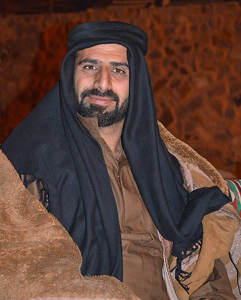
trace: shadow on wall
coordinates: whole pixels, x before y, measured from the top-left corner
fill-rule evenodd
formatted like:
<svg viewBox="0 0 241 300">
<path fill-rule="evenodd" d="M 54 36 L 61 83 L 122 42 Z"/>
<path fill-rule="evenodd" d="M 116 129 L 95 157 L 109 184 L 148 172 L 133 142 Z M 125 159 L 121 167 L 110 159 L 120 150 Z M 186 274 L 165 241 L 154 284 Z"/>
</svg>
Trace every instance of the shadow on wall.
<svg viewBox="0 0 241 300">
<path fill-rule="evenodd" d="M 33 48 L 37 48 L 36 54 L 29 68 L 29 80 L 27 86 L 23 89 L 14 97 L 8 101 L 5 105 L 1 104 L 0 123 L 0 145 L 11 132 L 29 113 L 55 84 L 59 79 L 59 73 L 62 60 L 67 50 L 67 37 L 70 30 L 78 24 L 69 24 L 59 24 L 50 26 L 40 33 L 38 46 L 33 45 Z M 4 64 L 6 64 L 9 59 L 8 55 L 5 52 L 5 60 Z M 4 55 L 1 55 L 2 62 Z"/>
</svg>

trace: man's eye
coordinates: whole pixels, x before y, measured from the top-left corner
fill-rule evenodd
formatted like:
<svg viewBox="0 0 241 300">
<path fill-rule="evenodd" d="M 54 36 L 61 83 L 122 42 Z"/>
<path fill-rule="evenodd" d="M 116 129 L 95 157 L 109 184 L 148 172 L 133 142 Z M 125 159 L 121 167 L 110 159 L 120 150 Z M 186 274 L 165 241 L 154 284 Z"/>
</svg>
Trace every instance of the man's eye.
<svg viewBox="0 0 241 300">
<path fill-rule="evenodd" d="M 121 69 L 117 68 L 116 67 L 113 71 L 116 73 L 123 74 L 125 73 L 125 71 Z"/>
<path fill-rule="evenodd" d="M 83 69 L 90 70 L 96 70 L 97 68 L 95 66 L 91 65 L 87 65 L 83 66 Z"/>
</svg>

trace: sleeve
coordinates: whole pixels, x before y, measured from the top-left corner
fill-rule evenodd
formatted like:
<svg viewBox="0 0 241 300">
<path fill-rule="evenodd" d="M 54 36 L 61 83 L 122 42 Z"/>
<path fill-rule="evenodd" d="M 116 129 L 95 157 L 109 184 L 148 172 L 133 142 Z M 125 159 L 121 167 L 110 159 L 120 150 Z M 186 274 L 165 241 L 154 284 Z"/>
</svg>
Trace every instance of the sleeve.
<svg viewBox="0 0 241 300">
<path fill-rule="evenodd" d="M 206 299 L 215 300 L 233 300 L 237 299 L 232 292 L 231 284 L 230 283 L 225 266 L 224 265 L 220 259 L 216 259 L 214 264 L 214 268 L 212 273 L 210 275 L 205 283 L 194 292 L 190 295 L 189 299 L 192 300 Z"/>
<path fill-rule="evenodd" d="M 48 210 L 49 206 L 48 188 L 46 183 L 38 178 L 32 175 L 20 175 L 20 177 L 26 189 L 36 198 L 42 203 L 44 207 Z"/>
</svg>

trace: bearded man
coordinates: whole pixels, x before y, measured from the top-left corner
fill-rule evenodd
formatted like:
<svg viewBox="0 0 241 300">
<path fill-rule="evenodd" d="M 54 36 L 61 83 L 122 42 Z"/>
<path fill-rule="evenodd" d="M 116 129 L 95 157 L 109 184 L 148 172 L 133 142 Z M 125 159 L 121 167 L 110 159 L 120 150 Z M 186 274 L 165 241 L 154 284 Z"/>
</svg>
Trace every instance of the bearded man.
<svg viewBox="0 0 241 300">
<path fill-rule="evenodd" d="M 156 119 L 154 103 L 148 70 L 144 56 L 147 52 L 147 38 L 144 32 L 132 25 L 119 22 L 91 22 L 75 27 L 70 33 L 68 39 L 68 51 L 62 62 L 59 81 L 38 105 L 4 142 L 2 148 L 20 175 L 25 185 L 61 223 L 81 250 L 83 260 L 81 271 L 83 275 L 111 275 L 122 281 L 128 286 L 143 300 L 172 299 L 237 299 L 233 293 L 238 294 L 237 284 L 229 283 L 236 276 L 230 275 L 236 268 L 230 266 L 229 253 L 235 235 L 238 231 L 238 217 L 228 197 L 228 189 L 221 177 L 213 167 L 188 146 L 174 138 Z M 229 278 L 224 264 L 229 265 Z"/>
</svg>

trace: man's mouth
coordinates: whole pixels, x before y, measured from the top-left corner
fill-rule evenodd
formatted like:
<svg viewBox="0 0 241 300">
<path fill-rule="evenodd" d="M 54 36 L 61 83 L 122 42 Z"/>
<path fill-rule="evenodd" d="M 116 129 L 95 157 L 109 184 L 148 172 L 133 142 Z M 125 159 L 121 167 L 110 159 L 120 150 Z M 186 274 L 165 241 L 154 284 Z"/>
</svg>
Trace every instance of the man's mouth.
<svg viewBox="0 0 241 300">
<path fill-rule="evenodd" d="M 87 105 L 89 101 L 90 106 L 91 104 L 95 105 L 94 104 L 104 107 L 105 106 L 107 106 L 116 102 L 117 104 L 119 103 L 119 99 L 118 95 L 113 92 L 112 90 L 108 90 L 103 92 L 98 90 L 98 89 L 95 88 L 90 90 L 87 89 L 82 92 L 80 96 L 80 102 L 88 102 L 86 103 Z"/>
<path fill-rule="evenodd" d="M 114 99 L 110 97 L 106 97 L 93 95 L 90 95 L 86 97 L 86 98 L 88 97 L 90 102 L 98 105 L 105 106 L 115 101 Z"/>
</svg>

